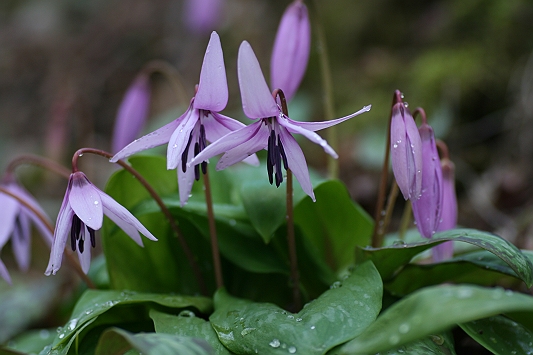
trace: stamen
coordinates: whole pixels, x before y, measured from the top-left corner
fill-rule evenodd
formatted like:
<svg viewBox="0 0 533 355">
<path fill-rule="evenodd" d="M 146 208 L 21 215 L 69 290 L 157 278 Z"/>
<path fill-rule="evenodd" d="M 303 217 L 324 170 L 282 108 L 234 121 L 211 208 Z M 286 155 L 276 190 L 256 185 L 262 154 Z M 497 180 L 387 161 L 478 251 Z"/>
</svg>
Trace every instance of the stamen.
<svg viewBox="0 0 533 355">
<path fill-rule="evenodd" d="M 96 245 L 95 238 L 95 230 L 91 228 L 87 227 L 87 228 L 89 232 L 91 244 L 91 245 L 94 249 Z"/>
<path fill-rule="evenodd" d="M 192 139 L 192 132 L 189 137 L 189 139 L 184 151 L 183 152 L 181 158 L 182 166 L 182 170 L 185 174 L 187 166 L 187 161 L 188 153 Z"/>
<path fill-rule="evenodd" d="M 204 125 L 200 125 L 200 131 L 199 140 L 200 148 L 200 152 L 204 150 L 207 145 L 205 130 L 205 129 Z"/>
<path fill-rule="evenodd" d="M 82 253 L 83 253 L 84 249 L 84 244 L 85 236 L 83 235 L 80 239 L 79 237 L 78 244 L 79 252 Z"/>
<path fill-rule="evenodd" d="M 71 245 L 72 251 L 76 251 L 76 241 L 79 237 L 81 228 L 81 221 L 78 216 L 74 214 L 72 220 L 70 238 L 71 236 Z"/>
<path fill-rule="evenodd" d="M 283 182 L 283 178 L 281 166 L 281 155 L 278 144 L 274 146 L 275 153 L 275 157 L 276 177 L 276 187 L 279 187 L 282 182 Z"/>
<path fill-rule="evenodd" d="M 197 182 L 200 178 L 200 169 L 199 165 L 195 165 L 194 168 L 195 179 Z M 194 147 L 194 154 L 195 156 L 199 154 L 200 150 L 199 147 L 199 143 L 197 142 Z"/>
<path fill-rule="evenodd" d="M 283 146 L 281 142 L 280 136 L 278 134 L 278 144 L 281 155 L 283 162 L 283 163 L 285 170 L 288 170 L 288 162 Z"/>
</svg>

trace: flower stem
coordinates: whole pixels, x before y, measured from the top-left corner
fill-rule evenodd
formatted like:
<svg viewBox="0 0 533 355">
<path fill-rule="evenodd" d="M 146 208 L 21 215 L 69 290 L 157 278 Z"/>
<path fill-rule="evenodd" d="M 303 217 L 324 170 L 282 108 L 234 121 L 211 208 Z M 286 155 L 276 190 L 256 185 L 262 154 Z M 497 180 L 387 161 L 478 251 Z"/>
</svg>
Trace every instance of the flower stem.
<svg viewBox="0 0 533 355">
<path fill-rule="evenodd" d="M 215 276 L 217 286 L 218 290 L 224 286 L 223 280 L 221 263 L 215 221 L 213 207 L 211 190 L 209 176 L 207 169 L 205 173 L 203 178 L 205 189 L 205 194 L 207 210 L 212 253 Z"/>
<path fill-rule="evenodd" d="M 202 294 L 206 295 L 208 294 L 206 285 L 198 264 L 195 259 L 193 254 L 182 234 L 171 213 L 163 202 L 161 198 L 155 190 L 142 175 L 129 165 L 122 160 L 119 160 L 115 163 L 122 167 L 136 178 L 140 182 L 157 204 L 161 211 L 168 221 L 171 227 L 174 231 L 199 284 Z M 113 157 L 113 154 L 98 149 L 90 148 L 81 148 L 73 155 L 72 162 L 73 171 L 77 171 L 77 159 L 85 153 L 88 153 L 102 156 L 109 159 Z"/>
<path fill-rule="evenodd" d="M 0 192 L 10 196 L 15 199 L 21 204 L 28 209 L 31 210 L 34 215 L 38 217 L 40 221 L 44 224 L 51 234 L 54 234 L 54 227 L 50 223 L 47 217 L 43 215 L 40 211 L 36 210 L 32 205 L 19 196 L 0 186 Z M 74 257 L 73 253 L 67 248 L 65 248 L 65 253 L 67 257 L 68 261 L 74 269 L 78 275 L 86 284 L 88 288 L 92 289 L 96 288 L 94 284 L 90 278 L 85 274 L 78 263 Z"/>
<path fill-rule="evenodd" d="M 388 124 L 385 155 L 382 169 L 379 189 L 378 194 L 378 199 L 376 205 L 374 230 L 371 242 L 373 247 L 377 248 L 382 246 L 383 241 L 383 227 L 382 217 L 384 217 L 382 213 L 384 208 L 386 191 L 388 182 L 389 164 L 390 151 L 391 137 L 390 139 L 391 132 L 392 112 L 388 122 Z M 392 106 L 398 102 L 402 102 L 402 93 L 397 89 L 394 94 Z"/>
<path fill-rule="evenodd" d="M 291 275 L 291 280 L 293 295 L 293 303 L 294 309 L 299 311 L 302 305 L 301 296 L 299 285 L 299 276 L 294 228 L 293 205 L 293 193 L 292 172 L 288 169 L 286 169 L 287 175 L 286 181 L 287 185 L 286 190 L 286 205 L 287 233 L 287 237 Z M 273 93 L 274 98 L 278 98 L 281 105 L 281 109 L 284 115 L 288 116 L 288 109 L 285 97 L 283 91 L 280 89 L 276 89 Z"/>
<path fill-rule="evenodd" d="M 412 205 L 410 200 L 407 200 L 404 209 L 400 223 L 399 230 L 399 239 L 404 241 L 406 232 L 411 222 Z"/>
<path fill-rule="evenodd" d="M 42 157 L 30 154 L 26 154 L 17 157 L 10 162 L 6 169 L 6 174 L 10 175 L 14 173 L 15 168 L 20 165 L 26 164 L 30 164 L 42 167 L 68 179 L 69 179 L 70 175 L 70 171 L 68 169 L 52 160 Z"/>
<path fill-rule="evenodd" d="M 159 73 L 166 78 L 168 82 L 171 86 L 177 97 L 180 105 L 184 105 L 187 106 L 188 104 L 186 92 L 182 83 L 183 80 L 178 72 L 173 66 L 166 62 L 162 60 L 153 60 L 148 63 L 143 67 L 143 71 L 149 74 L 154 73 Z"/>
<path fill-rule="evenodd" d="M 317 47 L 319 55 L 324 104 L 324 113 L 326 121 L 334 119 L 334 104 L 332 78 L 328 56 L 326 39 L 323 28 L 319 19 L 320 8 L 319 1 L 314 0 L 315 14 L 314 18 L 315 18 L 317 38 Z M 336 151 L 338 150 L 338 131 L 336 125 L 327 129 L 327 140 L 329 145 Z M 339 161 L 330 157 L 328 159 L 327 168 L 329 177 L 334 179 L 338 177 L 339 173 Z"/>
</svg>

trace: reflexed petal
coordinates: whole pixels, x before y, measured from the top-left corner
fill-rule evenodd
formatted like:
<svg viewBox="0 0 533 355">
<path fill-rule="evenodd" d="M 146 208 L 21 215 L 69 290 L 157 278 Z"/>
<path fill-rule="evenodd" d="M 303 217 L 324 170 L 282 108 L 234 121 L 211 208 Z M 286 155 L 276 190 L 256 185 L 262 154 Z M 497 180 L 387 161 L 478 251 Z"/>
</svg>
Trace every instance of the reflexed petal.
<svg viewBox="0 0 533 355">
<path fill-rule="evenodd" d="M 6 267 L 2 261 L 0 259 L 0 277 L 4 279 L 8 284 L 12 284 L 12 282 L 10 276 Z"/>
<path fill-rule="evenodd" d="M 186 165 L 189 167 L 193 166 L 214 156 L 228 151 L 242 144 L 253 137 L 254 137 L 257 131 L 263 123 L 262 121 L 257 121 L 257 122 L 238 130 L 232 132 L 208 146 Z"/>
<path fill-rule="evenodd" d="M 288 166 L 300 184 L 304 192 L 314 201 L 316 201 L 307 166 L 304 154 L 296 141 L 288 131 L 281 127 L 279 131 L 280 138 L 286 155 L 287 156 Z"/>
<path fill-rule="evenodd" d="M 219 161 L 216 166 L 217 170 L 222 170 L 229 166 L 239 162 L 243 161 L 248 158 L 253 156 L 258 151 L 267 148 L 268 138 L 270 133 L 268 129 L 265 125 L 259 125 L 259 127 L 255 134 L 243 143 L 228 151 L 223 155 Z"/>
<path fill-rule="evenodd" d="M 287 100 L 291 99 L 299 86 L 304 75 L 307 65 L 309 57 L 311 38 L 311 31 L 307 8 L 302 2 L 294 1 L 286 10 L 281 20 L 275 39 L 271 61 L 271 84 L 274 89 L 281 88 L 283 91 Z"/>
<path fill-rule="evenodd" d="M 187 202 L 190 196 L 193 184 L 195 180 L 194 166 L 187 167 L 186 171 L 185 173 L 180 165 L 177 170 L 177 174 L 179 191 L 180 204 L 182 208 Z M 187 161 L 191 161 L 194 157 L 194 149 L 190 148 L 188 154 Z"/>
<path fill-rule="evenodd" d="M 324 139 L 314 132 L 303 128 L 298 125 L 300 124 L 294 124 L 289 121 L 284 115 L 280 115 L 278 122 L 281 126 L 285 127 L 290 133 L 295 133 L 300 134 L 315 143 L 323 147 L 324 151 L 335 159 L 339 157 L 336 152 L 330 147 Z M 293 122 L 297 122 L 292 120 L 291 120 Z"/>
<path fill-rule="evenodd" d="M 223 110 L 226 106 L 228 99 L 228 90 L 223 55 L 219 36 L 216 32 L 212 32 L 211 36 L 204 58 L 200 75 L 200 79 L 193 106 L 196 109 L 203 109 L 218 112 Z"/>
<path fill-rule="evenodd" d="M 80 219 L 84 223 L 89 227 L 95 230 L 99 230 L 101 228 L 103 220 L 103 210 L 102 203 L 100 196 L 101 191 L 92 184 L 85 175 L 85 174 L 79 171 L 71 174 L 72 187 L 69 196 L 69 203 L 74 212 Z"/>
<path fill-rule="evenodd" d="M 149 114 L 151 89 L 150 89 L 149 76 L 145 73 L 140 73 L 135 79 L 128 89 L 118 109 L 113 133 L 112 146 L 113 152 L 117 152 L 138 137 Z"/>
<path fill-rule="evenodd" d="M 13 230 L 17 215 L 19 214 L 20 209 L 20 205 L 18 201 L 10 196 L 0 193 L 0 206 L 2 206 L 2 213 L 0 213 L 0 249 L 6 244 L 13 231 Z M 4 188 L 9 189 L 8 186 L 4 186 Z"/>
<path fill-rule="evenodd" d="M 142 243 L 138 237 L 137 231 L 141 232 L 144 236 L 153 241 L 157 241 L 157 239 L 139 222 L 137 218 L 132 215 L 126 208 L 121 205 L 108 195 L 101 191 L 100 194 L 106 215 L 130 236 L 134 241 L 142 246 Z M 135 234 L 133 231 L 132 226 L 135 230 Z"/>
<path fill-rule="evenodd" d="M 358 111 L 349 115 L 336 119 L 327 121 L 315 122 L 305 122 L 295 121 L 287 117 L 288 121 L 293 124 L 310 131 L 316 131 L 331 127 L 361 114 L 370 111 L 372 105 L 367 105 Z"/>
<path fill-rule="evenodd" d="M 54 233 L 54 240 L 52 245 L 50 257 L 48 266 L 45 272 L 45 275 L 56 274 L 61 265 L 63 254 L 68 237 L 70 233 L 71 226 L 74 213 L 68 202 L 69 197 L 69 188 L 67 192 L 64 198 L 57 220 Z M 69 183 L 69 187 L 70 189 L 70 181 Z"/>
<path fill-rule="evenodd" d="M 171 136 L 178 127 L 183 119 L 188 116 L 189 112 L 192 108 L 191 104 L 188 110 L 181 116 L 175 120 L 156 130 L 134 141 L 128 145 L 110 159 L 110 162 L 114 163 L 121 159 L 123 159 L 134 154 L 169 142 Z"/>
<path fill-rule="evenodd" d="M 443 194 L 442 185 L 442 175 L 440 163 L 435 143 L 434 135 L 433 131 L 429 125 L 423 124 L 420 128 L 420 134 L 422 142 L 422 154 L 423 158 L 422 171 L 422 187 L 420 199 L 415 200 L 411 199 L 413 212 L 418 229 L 422 236 L 429 238 L 436 232 L 440 222 L 442 211 L 442 198 Z"/>
<path fill-rule="evenodd" d="M 247 41 L 243 41 L 239 49 L 238 58 L 238 78 L 244 112 L 246 116 L 253 119 L 270 117 L 278 115 L 279 109 L 266 83 L 258 61 L 250 45 Z"/>
<path fill-rule="evenodd" d="M 392 167 L 397 184 L 405 199 L 415 200 L 420 196 L 421 182 L 422 150 L 422 145 L 419 134 L 413 119 L 408 110 L 403 105 L 403 103 L 399 103 L 393 106 L 391 124 L 391 157 Z"/>
<path fill-rule="evenodd" d="M 89 233 L 86 226 L 83 226 L 84 230 L 81 232 L 84 236 L 83 241 L 84 248 L 83 249 L 83 253 L 80 252 L 80 248 L 78 246 L 76 249 L 82 271 L 86 274 L 87 274 L 90 268 L 91 256 L 91 248 L 92 248 L 90 240 Z"/>
<path fill-rule="evenodd" d="M 31 236 L 30 224 L 30 220 L 26 212 L 21 210 L 21 212 L 18 217 L 18 222 L 17 222 L 13 231 L 13 236 L 11 239 L 12 247 L 15 258 L 19 267 L 23 271 L 27 271 L 29 267 L 30 262 L 31 242 L 30 238 Z"/>
<path fill-rule="evenodd" d="M 199 124 L 199 110 L 193 109 L 188 112 L 188 116 L 183 119 L 180 124 L 174 132 L 171 137 L 168 143 L 167 154 L 167 169 L 169 170 L 177 168 L 180 164 L 182 155 L 187 145 L 191 132 L 195 126 L 195 125 Z"/>
</svg>

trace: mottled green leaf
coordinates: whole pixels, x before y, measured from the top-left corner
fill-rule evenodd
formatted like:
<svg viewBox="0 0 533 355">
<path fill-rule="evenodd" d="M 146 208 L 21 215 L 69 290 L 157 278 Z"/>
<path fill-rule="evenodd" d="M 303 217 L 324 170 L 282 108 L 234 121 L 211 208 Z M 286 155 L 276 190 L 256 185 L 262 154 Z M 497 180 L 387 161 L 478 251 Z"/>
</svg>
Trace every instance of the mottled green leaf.
<svg viewBox="0 0 533 355">
<path fill-rule="evenodd" d="M 391 349 L 416 340 L 448 329 L 459 323 L 463 323 L 492 316 L 503 313 L 517 312 L 533 316 L 533 297 L 499 288 L 493 289 L 474 286 L 457 286 L 447 285 L 424 288 L 400 300 L 387 309 L 360 335 L 345 345 L 342 349 L 342 354 L 372 354 Z"/>
<path fill-rule="evenodd" d="M 210 316 L 210 320 L 221 342 L 231 351 L 237 354 L 279 354 L 296 353 L 309 355 L 316 354 L 324 354 L 330 349 L 356 336 L 374 321 L 381 308 L 382 284 L 378 272 L 371 262 L 359 265 L 343 282 L 335 283 L 332 288 L 304 307 L 300 312 L 295 314 L 287 312 L 272 304 L 266 303 L 257 303 L 232 297 L 223 290 L 219 290 L 215 296 L 215 312 Z"/>
<path fill-rule="evenodd" d="M 525 354 L 533 354 L 533 332 L 524 327 L 520 324 L 510 319 L 503 316 L 497 316 L 460 324 L 460 326 L 467 334 L 494 354 L 502 355 Z"/>
<path fill-rule="evenodd" d="M 432 335 L 401 346 L 395 349 L 386 351 L 379 353 L 382 355 L 433 355 L 455 355 L 453 335 L 449 332 L 436 335 Z"/>
<path fill-rule="evenodd" d="M 295 224 L 299 227 L 307 239 L 311 241 L 320 252 L 320 257 L 324 260 L 335 270 L 354 262 L 354 253 L 356 246 L 365 246 L 369 244 L 373 229 L 373 220 L 360 206 L 352 201 L 345 186 L 339 181 L 331 180 L 319 184 L 314 190 L 316 198 L 316 203 L 309 198 L 304 199 L 295 206 L 294 213 Z"/>
<path fill-rule="evenodd" d="M 517 275 L 522 280 L 530 287 L 533 283 L 533 265 L 529 259 L 525 256 L 513 245 L 500 237 L 493 234 L 472 229 L 457 229 L 435 234 L 434 238 L 424 242 L 413 243 L 409 244 L 399 243 L 392 246 L 380 248 L 357 248 L 356 253 L 356 262 L 362 262 L 366 260 L 372 260 L 380 272 L 384 281 L 389 281 L 398 270 L 409 262 L 413 257 L 421 252 L 445 241 L 452 240 L 456 242 L 465 242 L 477 246 L 486 250 L 495 255 L 507 264 Z"/>
<path fill-rule="evenodd" d="M 215 351 L 216 355 L 230 355 L 231 353 L 223 345 L 219 340 L 216 333 L 209 322 L 201 318 L 195 316 L 193 312 L 187 310 L 180 312 L 177 316 L 157 311 L 152 309 L 149 314 L 153 321 L 157 333 L 164 333 L 182 336 L 194 337 L 205 340 Z"/>
<path fill-rule="evenodd" d="M 106 331 L 101 337 L 96 350 L 96 355 L 122 355 L 127 350 L 131 348 L 138 350 L 141 354 L 152 355 L 214 355 L 214 352 L 204 340 L 188 337 L 182 337 L 168 334 L 146 333 L 135 334 L 116 328 Z"/>
</svg>

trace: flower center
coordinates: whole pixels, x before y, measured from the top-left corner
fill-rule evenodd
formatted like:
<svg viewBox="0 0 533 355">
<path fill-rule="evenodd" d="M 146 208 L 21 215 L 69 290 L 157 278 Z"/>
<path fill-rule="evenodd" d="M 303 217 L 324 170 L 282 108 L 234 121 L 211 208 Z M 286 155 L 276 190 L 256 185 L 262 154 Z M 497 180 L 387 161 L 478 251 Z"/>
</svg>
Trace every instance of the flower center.
<svg viewBox="0 0 533 355">
<path fill-rule="evenodd" d="M 84 250 L 84 242 L 86 237 L 86 233 L 88 233 L 90 238 L 91 245 L 94 249 L 95 245 L 95 233 L 94 229 L 86 226 L 80 219 L 76 214 L 74 214 L 72 220 L 70 238 L 71 236 L 71 245 L 72 251 L 76 251 L 76 243 L 81 254 Z"/>
<path fill-rule="evenodd" d="M 268 140 L 267 151 L 268 151 L 267 158 L 267 170 L 270 184 L 273 184 L 275 176 L 275 182 L 278 188 L 283 181 L 283 176 L 281 167 L 281 163 L 283 160 L 283 165 L 286 171 L 288 167 L 287 159 L 279 134 L 276 134 L 275 129 L 272 129 Z"/>
<path fill-rule="evenodd" d="M 199 134 L 196 134 L 196 126 L 190 134 L 186 147 L 182 154 L 181 160 L 182 164 L 182 171 L 185 173 L 187 169 L 188 157 L 192 142 L 195 135 L 197 137 L 194 143 L 194 156 L 198 155 L 207 145 L 205 130 L 204 124 L 199 123 Z M 200 177 L 200 168 L 201 166 L 202 173 L 206 175 L 207 167 L 207 162 L 205 161 L 198 164 L 197 163 L 194 167 L 195 180 L 199 181 Z M 203 115 L 207 115 L 209 111 L 200 110 L 200 117 Z"/>
</svg>

